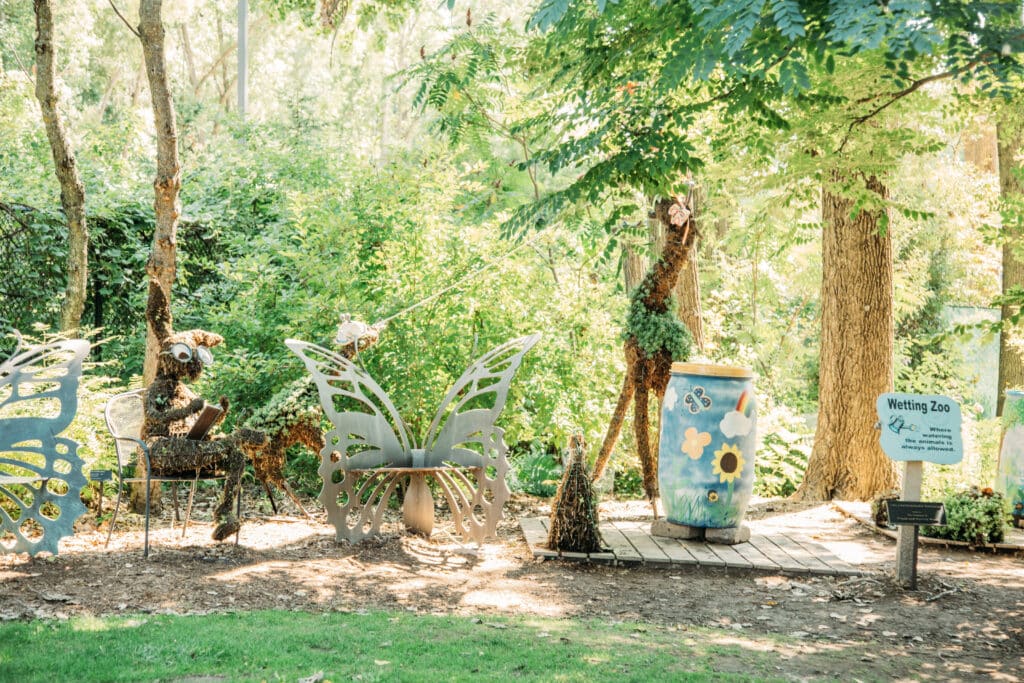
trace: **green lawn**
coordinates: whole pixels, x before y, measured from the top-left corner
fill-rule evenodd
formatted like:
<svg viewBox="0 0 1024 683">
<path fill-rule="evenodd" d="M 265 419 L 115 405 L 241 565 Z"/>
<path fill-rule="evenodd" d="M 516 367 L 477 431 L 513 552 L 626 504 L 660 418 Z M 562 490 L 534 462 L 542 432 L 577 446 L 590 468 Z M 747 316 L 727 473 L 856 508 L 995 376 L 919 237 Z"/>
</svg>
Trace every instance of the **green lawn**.
<svg viewBox="0 0 1024 683">
<path fill-rule="evenodd" d="M 322 673 L 324 681 L 440 681 L 508 679 L 556 681 L 763 680 L 768 672 L 777 672 L 778 656 L 764 642 L 754 649 L 737 642 L 728 631 L 682 630 L 637 624 L 531 618 L 479 618 L 391 613 L 312 613 L 273 611 L 184 617 L 148 615 L 3 624 L 0 630 L 0 679 L 14 681 L 122 681 L 169 680 L 292 681 Z M 743 675 L 720 673 L 722 663 L 727 671 L 743 671 Z"/>
</svg>

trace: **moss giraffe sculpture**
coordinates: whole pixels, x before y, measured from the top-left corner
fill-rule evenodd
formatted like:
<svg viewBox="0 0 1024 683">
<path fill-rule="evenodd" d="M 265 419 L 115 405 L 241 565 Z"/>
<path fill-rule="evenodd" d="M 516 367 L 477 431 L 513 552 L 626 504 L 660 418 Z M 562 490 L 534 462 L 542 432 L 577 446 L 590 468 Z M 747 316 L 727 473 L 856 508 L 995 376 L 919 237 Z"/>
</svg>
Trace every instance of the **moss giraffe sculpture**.
<svg viewBox="0 0 1024 683">
<path fill-rule="evenodd" d="M 689 354 L 692 338 L 685 326 L 674 314 L 671 295 L 681 271 L 688 259 L 698 236 L 691 209 L 693 196 L 659 200 L 655 207 L 654 216 L 665 228 L 666 242 L 661 256 L 631 295 L 624 346 L 627 370 L 617 404 L 596 461 L 592 477 L 595 481 L 602 476 L 617 440 L 630 403 L 634 402 L 634 427 L 638 454 L 642 467 L 645 493 L 657 517 L 656 499 L 660 496 L 657 475 L 658 456 L 656 442 L 652 444 L 649 416 L 649 398 L 653 392 L 658 406 L 664 396 L 671 373 L 672 361 L 685 359 Z"/>
<path fill-rule="evenodd" d="M 212 362 L 211 348 L 223 342 L 221 335 L 199 329 L 177 333 L 173 331 L 169 301 L 160 283 L 150 280 L 147 319 L 159 343 L 159 357 L 156 377 L 146 391 L 142 437 L 150 447 L 150 461 L 153 473 L 163 475 L 218 472 L 226 475 L 223 492 L 214 513 L 216 525 L 212 537 L 220 542 L 238 531 L 241 523 L 232 510 L 232 504 L 238 494 L 246 456 L 266 443 L 266 436 L 262 432 L 246 429 L 194 439 L 186 437 L 206 403 L 183 382 L 200 378 L 204 366 Z M 214 426 L 222 422 L 229 408 L 228 398 L 222 396 L 218 402 L 223 411 Z"/>
<path fill-rule="evenodd" d="M 312 377 L 307 374 L 287 385 L 273 396 L 267 404 L 256 411 L 244 422 L 244 427 L 263 432 L 268 436 L 267 444 L 251 450 L 255 475 L 265 488 L 276 515 L 277 506 L 270 488 L 272 484 L 285 491 L 303 513 L 309 515 L 285 479 L 283 471 L 287 452 L 293 445 L 300 444 L 318 456 L 325 446 L 322 423 L 323 415 L 318 392 Z M 382 325 L 368 326 L 345 315 L 342 319 L 335 342 L 339 352 L 349 359 L 356 355 L 356 350 L 363 351 L 377 342 Z"/>
</svg>

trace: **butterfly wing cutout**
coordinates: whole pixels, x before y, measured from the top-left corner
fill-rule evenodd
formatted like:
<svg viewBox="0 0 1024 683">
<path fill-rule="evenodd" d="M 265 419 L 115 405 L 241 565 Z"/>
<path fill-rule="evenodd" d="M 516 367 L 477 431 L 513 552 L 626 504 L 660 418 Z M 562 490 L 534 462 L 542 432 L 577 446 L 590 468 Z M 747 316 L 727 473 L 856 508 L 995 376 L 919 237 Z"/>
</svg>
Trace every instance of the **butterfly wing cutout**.
<svg viewBox="0 0 1024 683">
<path fill-rule="evenodd" d="M 333 428 L 326 434 L 319 470 L 323 483 L 319 498 L 325 509 L 329 523 L 335 527 L 338 539 L 355 542 L 377 532 L 389 499 L 399 482 L 400 474 L 394 469 L 410 466 L 414 441 L 388 396 L 368 374 L 342 355 L 310 343 L 289 339 L 284 343 L 303 360 L 317 387 L 321 405 Z"/>
<path fill-rule="evenodd" d="M 438 466 L 445 463 L 469 467 L 485 466 L 488 453 L 503 434 L 503 430 L 496 426 L 496 421 L 506 402 L 511 381 L 526 354 L 540 339 L 540 333 L 508 341 L 493 349 L 471 364 L 449 391 L 430 426 L 424 445 L 426 466 Z"/>
<path fill-rule="evenodd" d="M 0 510 L 0 551 L 37 553 L 45 550 L 57 555 L 59 539 L 73 532 L 73 522 L 86 511 L 79 494 L 87 482 L 83 471 L 84 462 L 77 454 L 78 443 L 60 435 L 71 423 L 77 411 L 77 391 L 83 363 L 90 346 L 86 340 L 67 340 L 26 348 L 0 364 L 0 496 L 10 504 Z"/>
<path fill-rule="evenodd" d="M 400 467 L 410 465 L 412 449 L 415 443 L 389 397 L 368 374 L 342 355 L 311 343 L 289 339 L 285 343 L 303 362 L 316 384 L 322 408 L 334 428 L 324 436 L 327 444 L 321 455 L 325 460 L 335 460 L 341 469 L 368 469 L 381 466 Z"/>
<path fill-rule="evenodd" d="M 502 509 L 510 494 L 506 480 L 508 470 L 507 449 L 503 439 L 504 431 L 495 423 L 507 400 L 510 384 L 525 355 L 540 339 L 540 333 L 509 341 L 491 350 L 472 364 L 455 383 L 444 399 L 428 431 L 423 456 L 425 466 L 442 468 L 432 473 L 449 505 L 457 531 L 481 543 L 484 538 L 496 535 L 496 527 L 502 516 Z"/>
</svg>

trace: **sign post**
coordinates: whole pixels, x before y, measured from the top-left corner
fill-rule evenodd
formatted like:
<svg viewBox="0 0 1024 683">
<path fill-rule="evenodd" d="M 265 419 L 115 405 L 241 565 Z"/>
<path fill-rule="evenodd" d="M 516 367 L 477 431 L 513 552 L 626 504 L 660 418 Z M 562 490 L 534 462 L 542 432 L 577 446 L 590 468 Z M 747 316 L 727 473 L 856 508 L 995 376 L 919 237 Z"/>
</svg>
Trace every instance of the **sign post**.
<svg viewBox="0 0 1024 683">
<path fill-rule="evenodd" d="M 961 431 L 961 413 L 959 404 L 946 396 L 896 393 L 887 393 L 879 396 L 876 403 L 881 429 L 880 446 L 891 459 L 904 462 L 902 501 L 920 502 L 924 461 L 940 464 L 954 464 L 962 460 L 963 450 Z M 899 525 L 897 544 L 897 582 L 904 586 L 915 588 L 918 525 L 930 522 L 908 522 Z"/>
<path fill-rule="evenodd" d="M 943 503 L 904 501 L 887 501 L 887 514 L 889 523 L 899 527 L 898 544 L 898 569 L 903 570 L 909 565 L 909 577 L 903 576 L 898 571 L 897 578 L 903 585 L 908 585 L 911 590 L 916 589 L 917 571 L 918 527 L 922 525 L 944 526 L 946 522 L 946 515 Z M 902 554 L 909 549 L 910 558 L 904 558 Z M 911 536 L 909 542 L 904 540 L 905 535 Z M 912 533 L 906 530 L 912 528 Z"/>
<path fill-rule="evenodd" d="M 98 483 L 98 490 L 97 525 L 103 509 L 103 483 L 113 479 L 113 474 L 112 470 L 102 469 L 94 469 L 90 471 L 90 480 L 94 482 Z"/>
</svg>

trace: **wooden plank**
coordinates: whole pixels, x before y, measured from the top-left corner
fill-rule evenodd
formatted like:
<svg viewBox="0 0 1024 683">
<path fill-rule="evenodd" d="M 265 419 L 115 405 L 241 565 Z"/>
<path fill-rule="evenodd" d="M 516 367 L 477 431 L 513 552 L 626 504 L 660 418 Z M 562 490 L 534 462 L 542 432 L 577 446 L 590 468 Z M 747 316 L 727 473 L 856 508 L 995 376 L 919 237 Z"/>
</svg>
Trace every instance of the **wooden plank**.
<svg viewBox="0 0 1024 683">
<path fill-rule="evenodd" d="M 749 542 L 745 542 L 732 546 L 737 552 L 750 562 L 755 569 L 778 571 L 780 566 L 761 552 Z"/>
<path fill-rule="evenodd" d="M 709 566 L 722 567 L 727 566 L 725 561 L 710 550 L 703 540 L 690 540 L 686 541 L 680 540 L 680 544 L 688 550 L 696 559 L 700 566 Z"/>
<path fill-rule="evenodd" d="M 731 545 L 725 544 L 707 543 L 706 545 L 709 550 L 714 553 L 725 562 L 726 566 L 735 568 L 748 569 L 754 568 L 752 563 L 747 560 L 734 549 Z"/>
<path fill-rule="evenodd" d="M 807 567 L 810 572 L 817 573 L 828 572 L 829 568 L 826 564 L 814 556 L 793 540 L 788 537 L 785 533 L 779 533 L 769 537 L 771 541 L 788 553 L 803 565 Z"/>
<path fill-rule="evenodd" d="M 650 537 L 665 553 L 673 564 L 690 565 L 699 565 L 698 560 L 687 550 L 686 546 L 677 539 L 655 536 Z"/>
<path fill-rule="evenodd" d="M 791 539 L 827 565 L 838 575 L 851 576 L 861 576 L 866 573 L 862 570 L 858 569 L 836 556 L 825 546 L 803 537 L 795 536 L 790 536 Z"/>
<path fill-rule="evenodd" d="M 664 564 L 670 563 L 670 557 L 652 540 L 647 528 L 643 522 L 631 521 L 616 521 L 612 524 L 624 534 L 640 554 L 645 563 Z"/>
<path fill-rule="evenodd" d="M 780 570 L 789 572 L 806 573 L 810 570 L 773 543 L 766 537 L 752 534 L 749 543 L 767 557 L 778 565 Z"/>
<path fill-rule="evenodd" d="M 547 533 L 543 520 L 540 518 L 521 518 L 520 522 L 520 526 L 533 555 L 536 557 L 553 558 L 558 557 L 558 552 L 546 549 Z"/>
<path fill-rule="evenodd" d="M 629 541 L 623 533 L 616 528 L 613 524 L 607 522 L 601 525 L 600 530 L 606 542 L 610 545 L 617 562 L 632 563 L 640 563 L 644 560 L 640 554 Z"/>
</svg>

